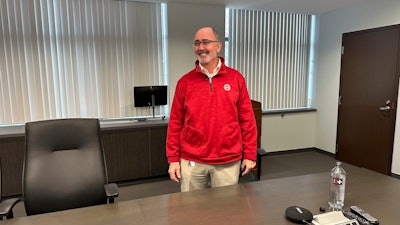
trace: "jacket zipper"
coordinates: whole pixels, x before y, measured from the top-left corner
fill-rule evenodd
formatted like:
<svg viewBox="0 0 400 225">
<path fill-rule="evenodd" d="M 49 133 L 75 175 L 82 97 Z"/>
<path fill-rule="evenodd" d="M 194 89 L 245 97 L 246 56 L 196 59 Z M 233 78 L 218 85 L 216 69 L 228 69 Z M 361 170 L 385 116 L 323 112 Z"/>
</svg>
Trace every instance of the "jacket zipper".
<svg viewBox="0 0 400 225">
<path fill-rule="evenodd" d="M 211 93 L 212 91 L 212 77 L 207 79 L 209 80 L 210 91 Z"/>
</svg>

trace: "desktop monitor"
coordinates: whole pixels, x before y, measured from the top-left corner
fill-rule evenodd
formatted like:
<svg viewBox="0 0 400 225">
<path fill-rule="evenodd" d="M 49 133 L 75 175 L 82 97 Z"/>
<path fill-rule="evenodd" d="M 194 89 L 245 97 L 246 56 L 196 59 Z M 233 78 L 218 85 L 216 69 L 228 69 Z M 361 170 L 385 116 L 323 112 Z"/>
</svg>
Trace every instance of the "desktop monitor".
<svg viewBox="0 0 400 225">
<path fill-rule="evenodd" d="M 151 107 L 163 105 L 167 105 L 167 87 L 166 85 L 163 85 L 159 86 L 135 86 L 134 89 L 134 106 L 137 107 Z"/>
</svg>

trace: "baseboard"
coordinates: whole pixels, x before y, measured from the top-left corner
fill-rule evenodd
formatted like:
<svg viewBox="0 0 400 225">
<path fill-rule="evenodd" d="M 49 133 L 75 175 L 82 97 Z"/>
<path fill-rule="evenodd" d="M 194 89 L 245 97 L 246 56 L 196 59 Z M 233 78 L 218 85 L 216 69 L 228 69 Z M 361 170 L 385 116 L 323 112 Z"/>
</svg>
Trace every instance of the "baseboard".
<svg viewBox="0 0 400 225">
<path fill-rule="evenodd" d="M 391 172 L 391 177 L 393 177 L 397 179 L 400 179 L 400 175 L 392 173 Z"/>
<path fill-rule="evenodd" d="M 313 148 L 314 150 L 315 151 L 325 155 L 329 156 L 333 158 L 336 158 L 336 155 L 334 153 L 328 152 L 324 150 L 317 148 Z"/>
<path fill-rule="evenodd" d="M 329 156 L 333 158 L 335 158 L 335 154 L 322 150 L 318 148 L 313 147 L 311 148 L 296 149 L 292 150 L 285 150 L 273 152 L 267 152 L 267 156 L 285 155 L 290 154 L 302 153 L 309 152 L 316 152 Z"/>
</svg>

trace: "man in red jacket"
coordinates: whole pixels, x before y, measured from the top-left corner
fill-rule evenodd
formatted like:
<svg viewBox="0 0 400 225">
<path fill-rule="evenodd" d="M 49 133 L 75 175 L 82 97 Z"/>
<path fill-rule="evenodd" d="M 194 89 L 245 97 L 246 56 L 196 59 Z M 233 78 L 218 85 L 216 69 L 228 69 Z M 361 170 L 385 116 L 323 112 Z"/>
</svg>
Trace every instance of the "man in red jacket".
<svg viewBox="0 0 400 225">
<path fill-rule="evenodd" d="M 186 74 L 178 81 L 171 109 L 167 135 L 166 153 L 169 164 L 169 175 L 172 180 L 181 183 L 181 192 L 211 187 L 230 185 L 238 183 L 240 169 L 243 176 L 256 166 L 256 151 L 257 129 L 251 102 L 243 75 L 236 70 L 226 66 L 222 57 L 217 57 L 222 45 L 214 28 L 210 27 L 202 27 L 195 34 L 193 45 L 196 58 L 195 68 Z"/>
</svg>

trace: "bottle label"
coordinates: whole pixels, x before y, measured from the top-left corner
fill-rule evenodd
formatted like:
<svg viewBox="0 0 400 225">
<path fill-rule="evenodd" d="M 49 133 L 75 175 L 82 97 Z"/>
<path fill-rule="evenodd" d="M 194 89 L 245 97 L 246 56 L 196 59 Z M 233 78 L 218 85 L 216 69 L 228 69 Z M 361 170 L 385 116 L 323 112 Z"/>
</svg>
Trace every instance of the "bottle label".
<svg viewBox="0 0 400 225">
<path fill-rule="evenodd" d="M 338 185 L 342 185 L 343 183 L 343 179 L 337 178 L 333 178 L 333 184 Z"/>
</svg>

